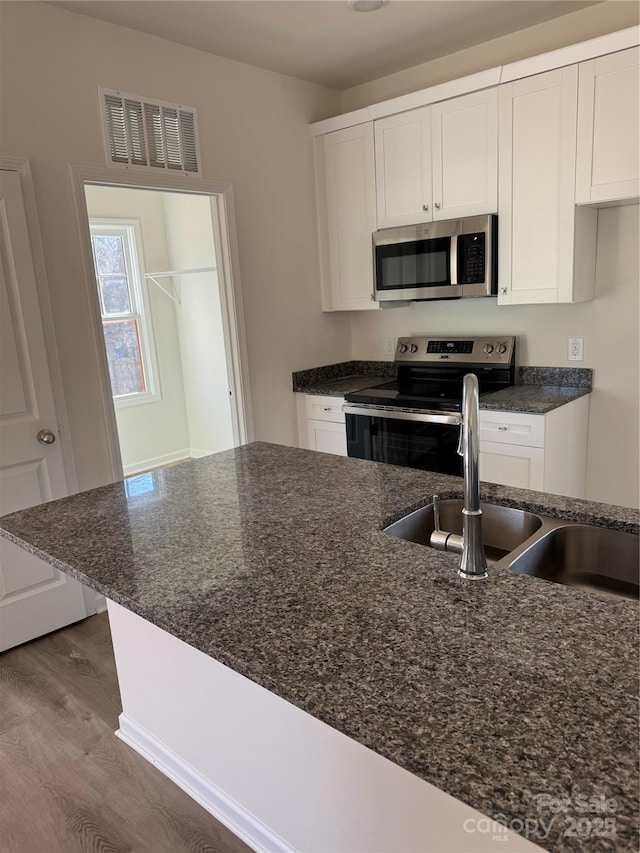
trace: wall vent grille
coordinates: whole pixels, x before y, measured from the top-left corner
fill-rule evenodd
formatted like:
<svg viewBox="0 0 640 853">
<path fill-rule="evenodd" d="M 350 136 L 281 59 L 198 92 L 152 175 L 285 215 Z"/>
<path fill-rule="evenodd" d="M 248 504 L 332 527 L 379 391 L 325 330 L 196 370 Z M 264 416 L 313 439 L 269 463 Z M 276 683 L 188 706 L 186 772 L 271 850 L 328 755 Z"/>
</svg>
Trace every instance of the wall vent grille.
<svg viewBox="0 0 640 853">
<path fill-rule="evenodd" d="M 133 167 L 154 170 L 160 169 L 184 174 L 201 175 L 196 109 L 182 105 L 148 99 L 135 95 L 99 87 L 107 165 L 129 168 Z"/>
</svg>

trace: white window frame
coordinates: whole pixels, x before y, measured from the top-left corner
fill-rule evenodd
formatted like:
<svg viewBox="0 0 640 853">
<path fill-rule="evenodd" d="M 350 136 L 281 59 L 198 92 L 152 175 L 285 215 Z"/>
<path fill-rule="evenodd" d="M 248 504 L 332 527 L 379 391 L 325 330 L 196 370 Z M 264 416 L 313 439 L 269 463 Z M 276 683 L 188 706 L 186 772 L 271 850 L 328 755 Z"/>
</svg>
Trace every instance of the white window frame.
<svg viewBox="0 0 640 853">
<path fill-rule="evenodd" d="M 137 319 L 142 365 L 146 387 L 145 391 L 122 395 L 112 395 L 115 408 L 124 408 L 158 401 L 162 399 L 159 378 L 148 285 L 145 275 L 145 267 L 140 222 L 134 219 L 90 217 L 89 222 L 91 235 L 120 236 L 123 240 L 126 272 L 129 281 L 132 312 L 120 315 L 101 315 L 101 321 L 122 318 Z M 95 272 L 96 279 L 95 284 L 99 292 L 99 283 Z"/>
</svg>

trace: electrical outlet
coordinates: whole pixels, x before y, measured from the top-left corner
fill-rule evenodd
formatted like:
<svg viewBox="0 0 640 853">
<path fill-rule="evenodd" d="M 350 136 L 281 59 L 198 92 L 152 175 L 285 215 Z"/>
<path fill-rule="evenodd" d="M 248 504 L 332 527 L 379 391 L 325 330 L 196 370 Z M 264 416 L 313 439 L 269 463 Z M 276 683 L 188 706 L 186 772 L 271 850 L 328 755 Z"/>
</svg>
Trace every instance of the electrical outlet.
<svg viewBox="0 0 640 853">
<path fill-rule="evenodd" d="M 396 347 L 396 337 L 385 337 L 384 340 L 384 354 L 387 356 L 394 356 Z"/>
<path fill-rule="evenodd" d="M 568 360 L 581 361 L 583 360 L 583 351 L 584 339 L 581 337 L 568 338 Z"/>
</svg>

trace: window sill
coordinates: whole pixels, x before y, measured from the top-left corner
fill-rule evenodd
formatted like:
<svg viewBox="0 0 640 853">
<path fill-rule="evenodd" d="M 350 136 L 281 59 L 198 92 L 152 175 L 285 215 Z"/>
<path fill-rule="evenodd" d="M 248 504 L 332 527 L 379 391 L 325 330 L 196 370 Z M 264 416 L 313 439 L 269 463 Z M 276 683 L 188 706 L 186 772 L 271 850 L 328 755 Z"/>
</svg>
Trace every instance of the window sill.
<svg viewBox="0 0 640 853">
<path fill-rule="evenodd" d="M 122 408 L 127 408 L 161 401 L 161 395 L 148 392 L 143 392 L 113 398 L 116 410 Z"/>
</svg>

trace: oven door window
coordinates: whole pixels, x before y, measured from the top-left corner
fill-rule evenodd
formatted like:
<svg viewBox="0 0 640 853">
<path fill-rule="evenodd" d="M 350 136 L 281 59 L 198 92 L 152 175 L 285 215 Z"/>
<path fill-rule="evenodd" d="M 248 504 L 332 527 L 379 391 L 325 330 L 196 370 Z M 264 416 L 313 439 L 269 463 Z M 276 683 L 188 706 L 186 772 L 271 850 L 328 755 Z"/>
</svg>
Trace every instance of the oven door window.
<svg viewBox="0 0 640 853">
<path fill-rule="evenodd" d="M 451 237 L 442 237 L 423 240 L 376 246 L 376 282 L 378 291 L 434 287 L 450 285 L 450 261 Z"/>
<path fill-rule="evenodd" d="M 380 418 L 348 414 L 346 418 L 348 455 L 354 457 L 457 476 L 463 476 L 462 459 L 457 453 L 459 427 L 457 426 Z"/>
</svg>

